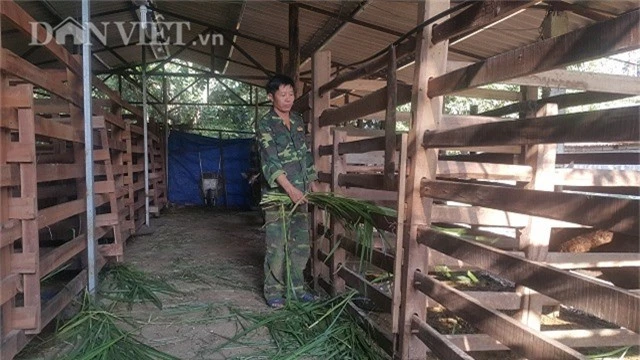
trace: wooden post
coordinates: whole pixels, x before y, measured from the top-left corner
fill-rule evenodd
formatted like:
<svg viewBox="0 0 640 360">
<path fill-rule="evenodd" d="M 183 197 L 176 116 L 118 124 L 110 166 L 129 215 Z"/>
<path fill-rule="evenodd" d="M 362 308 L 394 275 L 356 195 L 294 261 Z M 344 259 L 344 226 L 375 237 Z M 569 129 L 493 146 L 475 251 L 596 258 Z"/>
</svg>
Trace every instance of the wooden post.
<svg viewBox="0 0 640 360">
<path fill-rule="evenodd" d="M 398 170 L 397 218 L 396 237 L 396 255 L 394 259 L 394 286 L 392 296 L 392 333 L 397 335 L 399 331 L 399 325 L 401 305 L 401 288 L 402 261 L 403 257 L 402 254 L 404 234 L 404 229 L 406 209 L 406 204 L 405 200 L 406 194 L 407 156 L 408 134 L 404 133 L 401 136 Z"/>
<path fill-rule="evenodd" d="M 388 51 L 389 63 L 387 71 L 387 106 L 385 120 L 385 142 L 384 165 L 384 171 L 383 186 L 385 190 L 394 190 L 395 186 L 395 168 L 396 146 L 396 118 L 397 96 L 397 76 L 396 71 L 397 67 L 395 50 L 395 46 L 390 46 Z"/>
<path fill-rule="evenodd" d="M 39 237 L 37 216 L 37 185 L 36 162 L 35 133 L 33 103 L 33 97 L 29 96 L 30 107 L 17 109 L 19 128 L 19 144 L 28 153 L 29 161 L 21 160 L 19 165 L 20 171 L 20 199 L 27 204 L 30 212 L 21 216 L 22 230 L 22 256 L 32 257 L 35 261 L 30 264 L 34 267 L 30 272 L 23 275 L 24 306 L 20 308 L 14 308 L 14 327 L 24 329 L 27 334 L 39 333 L 41 325 L 40 273 L 39 268 Z M 33 94 L 33 85 L 18 85 L 28 87 L 28 93 Z M 11 214 L 11 203 L 8 210 Z"/>
<path fill-rule="evenodd" d="M 0 304 L 1 323 L 0 324 L 0 339 L 4 340 L 5 338 L 13 328 L 13 309 L 15 305 L 15 298 L 13 297 L 5 302 Z M 11 196 L 11 188 L 7 187 L 0 187 L 0 231 L 5 231 L 14 226 L 18 226 L 16 221 L 9 221 L 9 208 L 8 204 Z M 13 251 L 13 242 L 5 246 L 0 245 L 0 282 L 3 282 L 13 274 L 11 270 L 11 259 Z M 9 145 L 11 142 L 11 130 L 0 127 L 0 166 L 7 166 L 7 154 Z M 0 73 L 0 84 L 3 94 L 8 87 L 8 80 Z M 3 100 L 3 96 L 0 96 L 0 108 L 4 107 Z M 3 294 L 2 298 L 6 298 L 7 294 Z"/>
<path fill-rule="evenodd" d="M 331 250 L 335 249 L 330 264 L 330 276 L 333 292 L 333 296 L 337 295 L 345 291 L 345 281 L 337 274 L 341 266 L 343 266 L 346 259 L 345 250 L 341 248 L 336 248 L 339 236 L 344 235 L 344 227 L 338 220 L 331 217 L 331 233 L 332 233 L 330 245 Z M 331 181 L 331 191 L 336 194 L 342 193 L 342 189 L 338 184 L 339 175 L 345 173 L 346 161 L 344 155 L 340 155 L 338 151 L 339 144 L 346 140 L 346 131 L 339 131 L 336 129 L 333 135 L 333 141 L 332 164 L 331 172 L 332 176 Z"/>
<path fill-rule="evenodd" d="M 282 48 L 276 46 L 275 51 L 275 71 L 278 75 L 283 73 L 283 57 Z"/>
<path fill-rule="evenodd" d="M 300 50 L 299 27 L 299 6 L 296 4 L 289 4 L 289 59 L 288 70 L 289 76 L 293 79 L 296 90 L 296 98 L 302 94 L 302 89 L 299 85 Z"/>
<path fill-rule="evenodd" d="M 329 127 L 321 128 L 319 124 L 320 116 L 325 110 L 329 108 L 330 100 L 330 94 L 320 95 L 319 88 L 330 80 L 331 68 L 331 54 L 327 51 L 321 51 L 314 54 L 312 61 L 312 78 L 313 88 L 311 110 L 311 121 L 312 149 L 315 167 L 318 172 L 330 172 L 331 165 L 328 157 L 320 157 L 318 148 L 322 145 L 327 145 L 331 144 L 331 136 Z M 314 281 L 314 287 L 318 290 L 318 280 L 321 274 L 326 274 L 323 263 L 317 258 L 318 250 L 322 248 L 323 238 L 317 234 L 318 225 L 324 220 L 320 209 L 314 207 L 313 212 L 312 239 L 312 270 Z M 328 184 L 321 184 L 319 191 L 329 191 Z"/>
<path fill-rule="evenodd" d="M 554 191 L 555 162 L 556 154 L 556 144 L 545 144 L 525 147 L 525 164 L 532 167 L 532 179 L 524 188 L 535 190 Z M 550 221 L 539 217 L 530 217 L 527 226 L 523 228 L 519 238 L 519 249 L 525 251 L 526 258 L 537 261 L 544 261 L 547 257 L 551 230 Z M 541 296 L 536 291 L 520 286 L 516 289 L 521 295 L 521 310 L 516 314 L 516 318 L 530 327 L 539 330 L 542 309 Z M 547 104 L 534 114 L 537 117 L 557 115 L 558 111 L 557 104 Z"/>
<path fill-rule="evenodd" d="M 414 273 L 418 271 L 426 275 L 429 263 L 427 248 L 417 244 L 418 227 L 430 225 L 432 199 L 420 197 L 420 186 L 422 178 L 435 180 L 437 161 L 437 149 L 425 150 L 421 145 L 424 132 L 437 129 L 441 116 L 443 97 L 428 98 L 428 80 L 432 77 L 442 74 L 446 71 L 447 50 L 448 42 L 444 41 L 433 46 L 430 42 L 433 27 L 429 26 L 416 34 L 416 59 L 412 94 L 411 125 L 408 142 L 408 159 L 410 166 L 406 183 L 406 222 L 403 243 L 403 264 L 401 280 L 401 307 L 400 311 L 398 355 L 402 359 L 421 359 L 425 358 L 426 346 L 413 333 L 411 318 L 414 314 L 426 320 L 426 296 L 414 287 Z M 419 2 L 418 24 L 449 8 L 449 1 L 426 2 Z"/>
</svg>

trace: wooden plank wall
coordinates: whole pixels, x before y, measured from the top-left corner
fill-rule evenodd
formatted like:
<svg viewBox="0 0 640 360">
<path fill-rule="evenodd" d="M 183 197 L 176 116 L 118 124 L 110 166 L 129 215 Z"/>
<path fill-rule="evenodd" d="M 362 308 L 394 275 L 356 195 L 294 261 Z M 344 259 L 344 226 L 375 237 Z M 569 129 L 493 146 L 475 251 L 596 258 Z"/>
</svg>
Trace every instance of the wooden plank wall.
<svg viewBox="0 0 640 360">
<path fill-rule="evenodd" d="M 0 46 L 0 320 L 0 359 L 11 359 L 33 335 L 38 334 L 87 284 L 87 275 L 84 252 L 86 248 L 86 222 L 84 145 L 81 82 L 82 71 L 77 58 L 55 43 L 51 43 L 45 48 L 55 56 L 64 70 L 39 68 Z M 96 238 L 101 239 L 99 266 L 110 260 L 123 260 L 125 240 L 144 222 L 144 154 L 141 110 L 128 104 L 96 78 L 92 81 L 96 89 L 106 95 L 106 99 L 94 99 L 94 154 L 96 221 Z M 152 211 L 157 214 L 166 202 L 166 188 L 164 182 L 164 148 L 162 130 L 152 121 L 150 128 L 149 155 Z M 32 18 L 13 1 L 1 1 L 0 16 L 30 37 Z M 35 89 L 50 96 L 34 98 Z M 53 273 L 59 274 L 45 283 L 40 280 Z"/>
<path fill-rule="evenodd" d="M 395 282 L 390 290 L 380 289 L 348 262 L 368 250 L 334 222 L 324 225 L 318 217 L 312 229 L 318 243 L 324 233 L 334 253 L 330 254 L 320 246 L 314 248 L 315 282 L 333 295 L 351 287 L 371 299 L 379 309 L 391 313 L 392 325 L 377 324 L 368 317 L 363 323 L 384 350 L 400 359 L 419 358 L 425 348 L 420 343 L 443 358 L 469 358 L 459 351 L 489 351 L 510 349 L 527 358 L 583 359 L 577 348 L 636 344 L 639 330 L 637 315 L 640 305 L 639 294 L 570 271 L 585 269 L 601 271 L 616 269 L 639 271 L 638 252 L 573 253 L 549 251 L 550 229 L 572 228 L 610 231 L 638 240 L 640 203 L 634 198 L 620 198 L 615 194 L 640 195 L 640 171 L 577 169 L 567 164 L 638 164 L 638 154 L 555 154 L 555 143 L 639 141 L 639 106 L 574 114 L 558 114 L 558 108 L 618 98 L 622 96 L 573 96 L 569 102 L 562 98 L 537 99 L 538 87 L 523 91 L 520 104 L 498 111 L 502 115 L 533 107 L 540 112 L 522 115 L 520 120 L 483 116 L 460 116 L 425 113 L 430 101 L 452 93 L 463 93 L 473 86 L 493 83 L 639 47 L 637 36 L 630 35 L 639 19 L 637 9 L 615 18 L 445 73 L 419 77 L 432 98 L 425 103 L 426 96 L 413 96 L 411 117 L 424 116 L 428 122 L 436 119 L 436 130 L 413 126 L 407 137 L 398 135 L 388 125 L 383 131 L 354 128 L 355 121 L 373 114 L 393 125 L 397 115 L 392 104 L 406 104 L 417 90 L 393 81 L 357 80 L 388 64 L 389 69 L 395 68 L 394 49 L 367 64 L 319 85 L 296 102 L 296 108 L 306 112 L 314 108 L 309 99 L 321 99 L 333 89 L 345 89 L 351 84 L 371 84 L 371 94 L 333 109 L 315 108 L 313 128 L 314 150 L 316 162 L 323 161 L 318 178 L 335 192 L 399 209 L 399 218 L 378 219 L 380 226 L 396 237 L 396 248 L 374 247 L 368 268 L 394 274 Z M 438 265 L 488 272 L 515 283 L 519 291 L 460 291 L 438 281 L 430 274 Z M 558 306 L 562 303 L 616 324 L 619 328 L 540 331 L 541 306 Z M 422 308 L 438 302 L 479 329 L 480 334 L 442 335 L 429 326 Z M 507 13 L 465 11 L 439 26 L 433 44 L 497 21 Z M 431 225 L 464 227 L 485 235 L 484 228 L 497 228 L 508 234 L 486 244 L 442 232 Z M 416 45 L 416 66 L 438 67 L 434 48 L 412 38 Z M 420 201 L 409 201 L 412 179 L 418 179 Z M 426 153 L 426 163 L 415 168 L 411 158 L 418 158 Z M 518 62 L 520 51 L 533 60 L 523 65 Z M 525 8 L 536 2 L 520 2 L 513 10 Z M 583 34 L 610 34 L 597 40 Z M 559 54 L 546 59 L 550 47 Z M 515 317 L 504 315 L 504 310 L 518 313 Z M 437 160 L 427 155 L 435 151 L 439 154 Z M 327 66 L 314 72 L 329 73 Z M 427 213 L 429 219 L 412 218 Z M 433 33 L 425 30 L 426 42 Z M 616 41 L 606 40 L 615 33 Z M 412 224 L 418 232 L 412 237 Z M 579 192 L 598 192 L 599 196 Z M 327 140 L 327 128 L 333 140 Z M 429 173 L 435 167 L 435 178 Z"/>
</svg>

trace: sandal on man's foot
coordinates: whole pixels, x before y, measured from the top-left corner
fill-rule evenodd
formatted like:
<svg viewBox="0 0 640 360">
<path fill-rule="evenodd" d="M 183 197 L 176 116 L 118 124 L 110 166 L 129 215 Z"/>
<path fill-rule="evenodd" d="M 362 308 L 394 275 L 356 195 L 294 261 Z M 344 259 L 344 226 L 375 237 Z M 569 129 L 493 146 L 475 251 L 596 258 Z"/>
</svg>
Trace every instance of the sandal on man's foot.
<svg viewBox="0 0 640 360">
<path fill-rule="evenodd" d="M 302 302 L 313 302 L 318 300 L 318 297 L 310 293 L 303 293 L 303 294 L 298 296 L 298 300 L 299 300 Z"/>
<path fill-rule="evenodd" d="M 267 305 L 272 308 L 275 309 L 279 309 L 284 307 L 285 305 L 285 299 L 283 298 L 275 298 L 267 300 Z"/>
</svg>

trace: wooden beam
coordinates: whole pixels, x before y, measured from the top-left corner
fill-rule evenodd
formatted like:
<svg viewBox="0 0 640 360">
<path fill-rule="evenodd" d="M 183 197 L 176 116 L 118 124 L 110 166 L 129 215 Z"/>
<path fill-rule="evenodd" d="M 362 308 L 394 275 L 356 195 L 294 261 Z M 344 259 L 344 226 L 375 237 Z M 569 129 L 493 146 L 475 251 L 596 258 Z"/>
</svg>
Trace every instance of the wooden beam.
<svg viewBox="0 0 640 360">
<path fill-rule="evenodd" d="M 555 170 L 554 181 L 554 185 L 573 186 L 588 186 L 619 187 L 625 186 L 633 187 L 640 187 L 640 172 L 629 170 L 611 170 L 589 169 L 577 169 L 564 168 Z M 640 190 L 639 188 L 636 192 L 636 195 Z"/>
<path fill-rule="evenodd" d="M 385 312 L 387 313 L 391 311 L 391 299 L 388 295 L 366 280 L 361 276 L 353 271 L 343 266 L 338 270 L 338 275 L 342 278 L 349 287 L 358 290 L 359 293 L 371 299 L 379 307 Z"/>
<path fill-rule="evenodd" d="M 539 0 L 529 1 L 520 0 L 516 1 L 509 0 L 503 1 L 494 0 L 488 1 L 477 2 L 441 23 L 434 26 L 433 30 L 432 43 L 437 43 L 461 34 L 472 33 L 489 27 L 498 23 L 535 4 Z"/>
<path fill-rule="evenodd" d="M 46 304 L 42 310 L 42 322 L 46 325 L 56 317 L 78 294 L 87 284 L 87 271 L 85 268 L 70 281 L 49 301 Z"/>
<path fill-rule="evenodd" d="M 434 210 L 432 220 L 435 223 L 462 223 L 472 225 L 494 227 L 524 227 L 528 220 L 528 216 L 522 214 L 493 209 L 474 206 L 434 205 Z M 581 225 L 567 222 L 551 220 L 552 227 L 559 227 L 563 228 L 570 227 L 584 227 Z"/>
<path fill-rule="evenodd" d="M 640 86 L 636 77 L 630 76 L 607 74 L 585 72 L 557 69 L 514 79 L 503 81 L 503 83 L 516 85 L 561 88 L 597 92 L 634 96 L 640 95 Z"/>
<path fill-rule="evenodd" d="M 383 190 L 383 174 L 340 174 L 339 178 L 339 182 L 340 186 L 349 187 L 358 187 L 368 189 L 374 189 Z M 397 185 L 397 179 L 394 178 L 394 184 L 393 182 L 394 189 Z"/>
<path fill-rule="evenodd" d="M 348 237 L 344 236 L 339 236 L 339 243 L 340 247 L 348 251 L 356 257 L 362 256 L 365 254 L 371 254 L 370 262 L 377 267 L 390 273 L 394 273 L 394 256 L 376 249 L 372 249 L 359 243 Z"/>
<path fill-rule="evenodd" d="M 447 309 L 466 320 L 481 331 L 489 335 L 515 352 L 527 358 L 536 359 L 585 359 L 583 355 L 553 339 L 546 337 L 538 331 L 531 329 L 502 313 L 484 305 L 472 297 L 452 287 L 443 284 L 420 272 L 414 274 L 416 281 L 415 287 L 441 304 L 446 304 Z"/>
<path fill-rule="evenodd" d="M 618 53 L 632 50 L 640 47 L 640 39 L 637 35 L 637 25 L 640 21 L 640 10 L 634 10 L 608 21 L 599 23 L 559 36 L 548 39 L 500 54 L 466 67 L 429 80 L 428 96 L 433 97 L 447 94 L 460 90 L 489 84 L 544 71 Z"/>
<path fill-rule="evenodd" d="M 594 142 L 613 142 L 636 141 L 640 138 L 640 106 L 622 108 L 535 118 L 524 121 L 507 121 L 475 125 L 453 130 L 425 132 L 422 144 L 426 147 L 440 148 L 476 146 L 529 145 L 549 143 Z"/>
<path fill-rule="evenodd" d="M 451 96 L 455 96 L 471 98 L 487 99 L 492 100 L 515 101 L 519 101 L 519 93 L 514 91 L 500 90 L 495 89 L 475 88 L 463 90 L 449 94 Z"/>
<path fill-rule="evenodd" d="M 351 302 L 349 302 L 346 308 L 347 311 L 356 317 L 357 321 L 356 321 L 360 326 L 375 342 L 379 346 L 390 356 L 393 356 L 394 350 L 394 345 L 393 336 L 383 329 L 361 310 Z"/>
<path fill-rule="evenodd" d="M 640 201 L 599 196 L 592 196 L 580 194 L 552 192 L 467 183 L 459 183 L 448 181 L 435 181 L 423 180 L 421 193 L 423 196 L 481 206 L 586 225 L 601 229 L 606 229 L 635 236 L 640 232 Z"/>
<path fill-rule="evenodd" d="M 372 113 L 378 112 L 386 109 L 387 105 L 387 96 L 388 92 L 386 87 L 337 109 L 326 110 L 320 117 L 320 126 L 322 127 L 339 124 L 345 122 L 363 117 Z M 403 84 L 398 84 L 397 93 L 397 104 L 401 105 L 410 101 L 411 97 L 411 86 Z"/>
<path fill-rule="evenodd" d="M 588 330 L 556 330 L 544 331 L 543 335 L 552 339 L 556 340 L 565 345 L 574 348 L 617 347 L 635 345 L 637 344 L 637 334 L 625 329 L 590 329 Z M 445 337 L 462 349 L 469 352 L 504 351 L 509 351 L 507 347 L 488 335 L 484 334 L 462 334 L 458 335 L 445 335 Z"/>
<path fill-rule="evenodd" d="M 364 64 L 356 69 L 339 75 L 321 86 L 319 90 L 321 95 L 340 86 L 343 83 L 347 81 L 358 79 L 377 72 L 388 65 L 387 57 L 382 56 L 372 60 Z M 397 45 L 396 52 L 397 59 L 400 59 L 414 51 L 416 44 L 414 38 L 412 38 L 401 44 Z"/>
<path fill-rule="evenodd" d="M 630 267 L 640 267 L 640 259 L 637 253 L 560 253 L 552 252 L 548 254 L 545 262 L 554 267 L 560 269 L 594 269 Z"/>
<path fill-rule="evenodd" d="M 484 112 L 480 115 L 497 117 L 519 112 L 525 112 L 531 109 L 537 109 L 546 104 L 552 103 L 557 105 L 558 109 L 562 109 L 575 106 L 591 104 L 616 100 L 628 97 L 630 95 L 622 94 L 588 91 L 590 92 L 571 93 L 552 96 L 534 101 L 520 102 Z"/>
<path fill-rule="evenodd" d="M 526 286 L 563 303 L 592 314 L 600 318 L 614 323 L 636 332 L 640 329 L 640 319 L 636 315 L 640 309 L 640 295 L 634 294 L 614 286 L 607 285 L 595 280 L 552 267 L 552 266 L 522 258 L 480 243 L 465 240 L 455 236 L 424 227 L 419 231 L 419 242 L 439 251 L 519 284 Z"/>
<path fill-rule="evenodd" d="M 438 161 L 437 176 L 443 178 L 483 179 L 502 180 L 530 181 L 532 175 L 532 171 L 531 166 L 521 165 L 500 164 L 448 161 Z"/>
</svg>

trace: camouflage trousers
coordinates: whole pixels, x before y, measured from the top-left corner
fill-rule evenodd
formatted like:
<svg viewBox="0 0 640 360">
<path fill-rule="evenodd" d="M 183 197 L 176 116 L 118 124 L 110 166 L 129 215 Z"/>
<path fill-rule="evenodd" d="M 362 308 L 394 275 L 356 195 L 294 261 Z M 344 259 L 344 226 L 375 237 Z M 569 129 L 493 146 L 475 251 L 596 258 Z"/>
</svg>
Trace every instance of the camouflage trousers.
<svg viewBox="0 0 640 360">
<path fill-rule="evenodd" d="M 264 265 L 265 280 L 264 285 L 264 293 L 265 299 L 281 298 L 289 294 L 299 296 L 305 292 L 305 288 L 303 272 L 310 255 L 309 218 L 306 206 L 302 206 L 289 217 L 285 216 L 285 224 L 283 224 L 280 211 L 273 209 L 265 209 L 265 227 L 266 251 Z M 288 293 L 287 289 L 290 285 L 292 293 Z M 287 272 L 287 260 L 290 265 Z M 287 215 L 289 210 L 284 210 Z M 283 232 L 286 227 L 287 233 Z"/>
</svg>

